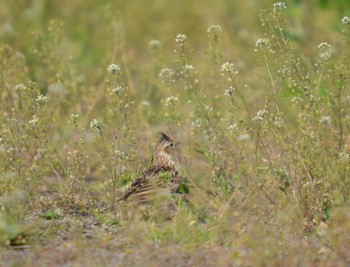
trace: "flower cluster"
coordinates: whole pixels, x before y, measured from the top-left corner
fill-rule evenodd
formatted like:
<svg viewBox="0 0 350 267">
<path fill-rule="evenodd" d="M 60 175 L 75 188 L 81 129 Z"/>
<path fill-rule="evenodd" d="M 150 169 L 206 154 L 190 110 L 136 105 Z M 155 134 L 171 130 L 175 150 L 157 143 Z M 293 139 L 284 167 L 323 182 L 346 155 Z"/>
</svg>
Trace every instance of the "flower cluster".
<svg viewBox="0 0 350 267">
<path fill-rule="evenodd" d="M 193 65 L 184 65 L 183 69 L 184 67 L 184 71 L 185 70 L 189 72 L 195 72 L 195 69 Z"/>
<path fill-rule="evenodd" d="M 283 2 L 277 2 L 273 4 L 273 12 L 276 13 L 284 8 L 287 8 L 286 4 Z"/>
<path fill-rule="evenodd" d="M 128 157 L 126 153 L 118 149 L 117 149 L 114 151 L 116 155 L 119 159 L 128 159 Z"/>
<path fill-rule="evenodd" d="M 202 122 L 201 119 L 197 119 L 193 121 L 192 120 L 191 126 L 192 124 L 192 128 L 200 128 L 202 126 Z"/>
<path fill-rule="evenodd" d="M 184 46 L 187 39 L 187 36 L 184 34 L 178 34 L 175 39 L 175 42 L 181 46 Z"/>
<path fill-rule="evenodd" d="M 159 72 L 158 76 L 162 78 L 170 78 L 174 75 L 174 71 L 172 69 L 168 68 L 164 68 Z"/>
<path fill-rule="evenodd" d="M 167 106 L 174 105 L 177 100 L 178 102 L 178 97 L 174 96 L 171 96 L 167 98 L 165 104 Z"/>
<path fill-rule="evenodd" d="M 34 118 L 27 122 L 34 128 L 37 127 L 38 119 L 37 117 L 32 117 Z"/>
<path fill-rule="evenodd" d="M 14 89 L 14 90 L 19 91 L 23 91 L 27 88 L 26 87 L 25 85 L 21 83 L 22 84 L 17 84 Z"/>
<path fill-rule="evenodd" d="M 256 45 L 254 46 L 259 47 L 260 47 L 260 48 L 265 46 L 269 44 L 269 40 L 264 38 L 260 38 L 256 41 Z"/>
<path fill-rule="evenodd" d="M 104 126 L 103 122 L 101 121 L 99 121 L 95 119 L 93 119 L 90 123 L 90 128 L 93 132 L 94 131 L 98 133 L 101 133 L 102 129 Z"/>
<path fill-rule="evenodd" d="M 229 125 L 227 129 L 228 131 L 231 135 L 238 130 L 238 126 L 237 123 L 233 123 Z"/>
<path fill-rule="evenodd" d="M 112 74 L 116 74 L 120 72 L 120 70 L 121 70 L 119 66 L 115 64 L 111 64 L 107 67 L 107 71 Z"/>
<path fill-rule="evenodd" d="M 233 86 L 230 86 L 229 88 L 225 90 L 224 95 L 224 96 L 231 97 L 232 96 L 235 89 Z"/>
<path fill-rule="evenodd" d="M 214 33 L 214 34 L 222 31 L 222 29 L 220 25 L 212 25 L 208 27 L 207 32 L 210 33 Z"/>
<path fill-rule="evenodd" d="M 196 75 L 197 73 L 197 72 L 194 66 L 193 65 L 189 65 L 187 64 L 183 66 L 183 70 L 181 71 L 181 75 L 182 73 L 186 78 L 187 76 L 187 78 L 191 76 L 192 77 Z M 199 80 L 195 80 L 196 84 L 198 81 Z"/>
<path fill-rule="evenodd" d="M 36 102 L 41 103 L 39 104 L 47 103 L 48 98 L 47 97 L 42 95 L 38 95 L 36 98 Z"/>
<path fill-rule="evenodd" d="M 79 118 L 80 118 L 79 114 L 71 114 L 70 116 L 69 123 L 74 123 L 72 124 L 77 125 L 79 122 Z"/>
<path fill-rule="evenodd" d="M 264 118 L 268 115 L 269 112 L 265 109 L 261 109 L 263 110 L 259 110 L 256 115 L 252 120 L 258 122 L 262 122 Z"/>
<path fill-rule="evenodd" d="M 330 44 L 326 42 L 323 42 L 318 45 L 318 49 L 320 50 L 319 55 L 322 60 L 328 60 L 331 56 L 333 54 L 333 50 L 331 45 Z"/>
<path fill-rule="evenodd" d="M 117 94 L 118 95 L 126 89 L 120 86 L 118 86 L 116 87 L 111 89 L 111 93 L 113 94 Z"/>
<path fill-rule="evenodd" d="M 350 24 L 350 17 L 346 16 L 345 15 L 341 21 L 343 24 Z"/>
<path fill-rule="evenodd" d="M 238 70 L 237 72 L 235 65 L 233 63 L 227 62 L 221 65 L 221 70 L 223 77 L 226 74 L 231 74 L 229 75 L 238 74 Z"/>
</svg>

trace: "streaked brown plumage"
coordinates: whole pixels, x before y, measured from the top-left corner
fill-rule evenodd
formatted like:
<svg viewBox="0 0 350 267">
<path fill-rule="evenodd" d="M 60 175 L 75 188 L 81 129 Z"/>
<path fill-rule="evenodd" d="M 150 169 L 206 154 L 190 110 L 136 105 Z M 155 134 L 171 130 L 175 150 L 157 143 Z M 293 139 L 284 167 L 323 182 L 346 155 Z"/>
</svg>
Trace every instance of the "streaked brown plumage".
<svg viewBox="0 0 350 267">
<path fill-rule="evenodd" d="M 152 196 L 163 191 L 170 193 L 176 192 L 180 185 L 182 180 L 179 170 L 171 156 L 178 142 L 173 141 L 169 136 L 161 132 L 159 134 L 159 141 L 156 146 L 153 156 L 153 165 L 149 169 L 142 173 L 141 177 L 135 180 L 134 181 L 120 200 L 127 200 L 131 199 L 137 201 L 143 201 L 147 200 Z"/>
</svg>

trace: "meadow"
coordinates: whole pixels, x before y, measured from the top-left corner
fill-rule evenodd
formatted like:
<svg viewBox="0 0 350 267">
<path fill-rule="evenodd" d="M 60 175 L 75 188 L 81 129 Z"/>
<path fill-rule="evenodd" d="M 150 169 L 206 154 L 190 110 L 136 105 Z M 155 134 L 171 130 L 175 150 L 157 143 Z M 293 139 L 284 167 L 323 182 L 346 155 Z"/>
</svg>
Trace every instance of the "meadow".
<svg viewBox="0 0 350 267">
<path fill-rule="evenodd" d="M 195 0 L 113 1 L 77 0 L 73 1 L 17 0 L 3 0 L 0 6 L 0 266 L 345 266 L 349 266 L 350 224 L 350 2 L 341 0 L 321 0 L 277 2 L 269 1 L 199 1 Z M 177 203 L 177 212 L 170 217 L 165 215 L 164 198 L 145 205 L 122 205 L 116 202 L 133 180 L 149 167 L 158 131 L 166 132 L 181 144 L 176 151 L 176 157 L 183 179 L 179 192 L 172 197 Z"/>
</svg>

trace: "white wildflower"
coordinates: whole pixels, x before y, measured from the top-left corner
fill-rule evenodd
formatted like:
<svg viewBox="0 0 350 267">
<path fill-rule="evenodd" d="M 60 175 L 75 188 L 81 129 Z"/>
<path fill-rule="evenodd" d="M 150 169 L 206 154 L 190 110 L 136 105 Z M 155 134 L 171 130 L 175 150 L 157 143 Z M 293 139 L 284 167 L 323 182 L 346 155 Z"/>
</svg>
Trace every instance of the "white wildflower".
<svg viewBox="0 0 350 267">
<path fill-rule="evenodd" d="M 176 43 L 181 45 L 182 46 L 185 44 L 187 37 L 185 34 L 178 34 L 175 39 L 175 41 Z"/>
<path fill-rule="evenodd" d="M 37 127 L 38 119 L 37 117 L 33 117 L 33 119 L 27 122 L 33 127 Z"/>
<path fill-rule="evenodd" d="M 90 123 L 90 129 L 93 131 L 100 133 L 102 129 L 104 126 L 103 122 L 101 121 L 99 121 L 95 119 L 93 119 Z"/>
<path fill-rule="evenodd" d="M 111 89 L 112 94 L 117 94 L 118 95 L 123 91 L 125 90 L 123 87 L 119 86 L 116 87 Z"/>
<path fill-rule="evenodd" d="M 122 151 L 118 149 L 117 149 L 114 151 L 117 157 L 121 159 L 128 159 L 128 157 L 125 152 Z"/>
<path fill-rule="evenodd" d="M 214 109 L 210 106 L 206 106 L 205 109 L 207 112 L 208 113 L 212 112 L 213 110 Z"/>
<path fill-rule="evenodd" d="M 331 56 L 333 54 L 333 50 L 331 45 L 330 44 L 326 42 L 323 42 L 319 44 L 318 47 L 320 51 L 319 54 L 320 58 L 324 60 L 328 60 Z"/>
<path fill-rule="evenodd" d="M 200 128 L 202 126 L 202 122 L 201 119 L 197 119 L 194 121 L 192 121 L 191 126 L 192 124 L 192 128 Z"/>
<path fill-rule="evenodd" d="M 177 100 L 178 102 L 178 97 L 174 96 L 171 96 L 167 98 L 165 104 L 167 106 L 174 105 Z"/>
<path fill-rule="evenodd" d="M 107 67 L 107 71 L 112 74 L 117 74 L 121 70 L 119 66 L 115 64 L 111 64 Z"/>
<path fill-rule="evenodd" d="M 319 121 L 320 124 L 326 124 L 330 125 L 331 121 L 331 118 L 328 116 L 322 116 Z"/>
<path fill-rule="evenodd" d="M 224 91 L 224 96 L 231 97 L 233 94 L 234 90 L 235 90 L 233 86 L 230 86 L 229 88 Z"/>
<path fill-rule="evenodd" d="M 341 21 L 343 24 L 350 24 L 350 17 L 346 16 L 345 15 Z"/>
<path fill-rule="evenodd" d="M 229 125 L 227 129 L 228 131 L 231 135 L 238 130 L 238 126 L 237 123 L 233 123 Z"/>
<path fill-rule="evenodd" d="M 184 71 L 185 70 L 189 72 L 194 72 L 195 70 L 195 69 L 193 65 L 184 65 L 183 69 L 184 67 Z"/>
<path fill-rule="evenodd" d="M 323 42 L 319 44 L 318 47 L 320 49 L 330 47 L 332 46 L 330 44 L 326 42 Z"/>
<path fill-rule="evenodd" d="M 72 123 L 76 125 L 77 124 L 78 124 L 80 116 L 79 114 L 71 114 L 70 116 L 69 123 Z"/>
<path fill-rule="evenodd" d="M 14 90 L 19 91 L 23 91 L 27 88 L 26 87 L 25 85 L 21 83 L 22 84 L 17 84 L 14 89 Z"/>
<path fill-rule="evenodd" d="M 287 8 L 286 4 L 283 2 L 277 2 L 273 4 L 273 12 L 276 13 L 284 8 Z"/>
<path fill-rule="evenodd" d="M 217 33 L 222 31 L 222 29 L 220 25 L 212 25 L 208 27 L 207 32 L 210 33 Z"/>
<path fill-rule="evenodd" d="M 268 115 L 268 111 L 265 109 L 261 109 L 263 110 L 259 110 L 256 115 L 252 120 L 258 122 L 264 121 L 262 120 Z"/>
<path fill-rule="evenodd" d="M 162 78 L 169 78 L 173 76 L 174 75 L 174 71 L 172 69 L 168 68 L 164 68 L 159 72 L 158 76 Z"/>
<path fill-rule="evenodd" d="M 38 95 L 36 98 L 36 102 L 41 103 L 47 103 L 48 98 L 46 96 L 42 95 Z"/>
<path fill-rule="evenodd" d="M 254 46 L 259 47 L 263 47 L 269 44 L 269 40 L 264 38 L 260 38 L 256 41 L 256 45 Z"/>
<path fill-rule="evenodd" d="M 229 74 L 238 74 L 238 70 L 237 72 L 235 65 L 233 63 L 227 62 L 221 65 L 221 69 L 222 75 Z"/>
</svg>

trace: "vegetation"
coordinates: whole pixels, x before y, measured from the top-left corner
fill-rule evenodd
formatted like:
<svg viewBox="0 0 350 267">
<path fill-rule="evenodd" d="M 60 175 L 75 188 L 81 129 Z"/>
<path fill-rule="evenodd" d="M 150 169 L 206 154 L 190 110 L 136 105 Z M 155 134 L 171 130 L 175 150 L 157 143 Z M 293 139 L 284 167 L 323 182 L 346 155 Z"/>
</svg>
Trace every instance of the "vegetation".
<svg viewBox="0 0 350 267">
<path fill-rule="evenodd" d="M 45 266 L 49 265 L 88 266 L 131 266 L 147 265 L 164 266 L 346 266 L 350 264 L 348 249 L 350 242 L 350 63 L 350 3 L 346 1 L 291 1 L 287 4 L 268 1 L 152 1 L 107 1 L 79 0 L 70 2 L 9 0 L 0 2 L 1 25 L 0 32 L 0 263 L 5 266 Z M 152 204 L 125 206 L 115 202 L 135 178 L 150 165 L 156 134 L 160 131 L 166 132 L 182 143 L 177 157 L 184 181 L 175 199 L 178 210 L 170 217 L 165 215 L 167 199 L 160 198 Z"/>
</svg>

